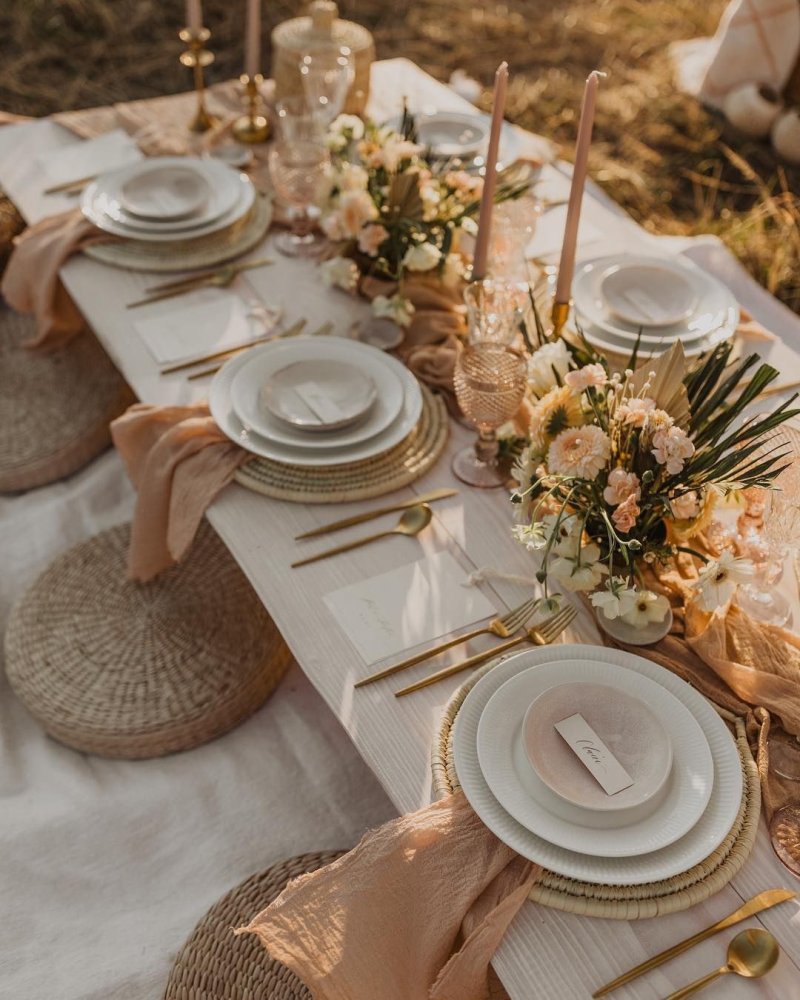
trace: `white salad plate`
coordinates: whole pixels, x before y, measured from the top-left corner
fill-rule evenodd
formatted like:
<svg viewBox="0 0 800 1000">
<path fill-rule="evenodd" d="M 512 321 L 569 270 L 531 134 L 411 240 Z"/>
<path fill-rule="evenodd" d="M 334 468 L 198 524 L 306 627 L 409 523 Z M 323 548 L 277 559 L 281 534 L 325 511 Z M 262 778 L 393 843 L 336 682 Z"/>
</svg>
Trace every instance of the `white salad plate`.
<svg viewBox="0 0 800 1000">
<path fill-rule="evenodd" d="M 671 334 L 660 338 L 643 336 L 640 341 L 638 351 L 638 359 L 655 358 L 670 349 L 677 339 L 684 345 L 684 355 L 688 358 L 693 358 L 703 354 L 731 338 L 735 333 L 738 323 L 738 309 L 729 314 L 729 320 L 715 330 L 697 339 L 682 335 L 677 337 Z M 597 326 L 575 309 L 571 316 L 570 325 L 574 328 L 579 328 L 589 343 L 604 352 L 626 357 L 630 355 L 636 344 L 636 335 L 619 336 Z"/>
<path fill-rule="evenodd" d="M 347 362 L 335 361 L 320 361 L 312 359 L 296 361 L 276 371 L 264 381 L 258 395 L 260 404 L 275 418 L 297 429 L 310 434 L 326 434 L 349 426 L 365 416 L 373 405 L 377 392 L 375 382 L 359 368 Z"/>
<path fill-rule="evenodd" d="M 696 282 L 692 281 L 684 268 L 670 260 L 651 259 L 617 264 L 607 268 L 600 279 L 598 291 L 609 313 L 623 322 L 638 327 L 664 327 L 687 321 L 697 310 L 699 302 L 699 292 Z"/>
<path fill-rule="evenodd" d="M 697 721 L 673 694 L 651 679 L 614 664 L 577 659 L 537 665 L 507 680 L 490 698 L 481 715 L 477 735 L 477 756 L 490 791 L 509 814 L 526 828 L 551 843 L 582 854 L 605 858 L 628 858 L 657 851 L 685 836 L 699 820 L 708 804 L 714 782 L 714 768 L 708 743 Z M 573 808 L 555 815 L 563 805 L 537 774 L 527 757 L 523 736 L 523 722 L 531 702 L 558 684 L 582 682 L 608 686 L 646 703 L 673 740 L 674 760 L 665 791 L 642 816 L 626 825 L 603 828 L 614 817 Z M 633 777 L 637 777 L 637 757 L 646 755 L 646 733 L 607 734 L 607 745 Z M 578 778 L 586 776 L 587 799 L 594 801 L 592 785 L 607 796 L 555 731 L 543 736 L 557 763 Z M 587 826 L 563 817 L 572 814 L 580 817 Z M 625 740 L 633 734 L 634 738 L 626 752 Z"/>
<path fill-rule="evenodd" d="M 185 163 L 175 164 L 156 163 L 152 169 L 139 171 L 120 185 L 120 203 L 123 210 L 129 214 L 153 222 L 159 222 L 179 220 L 198 212 L 207 202 L 211 194 L 211 187 L 205 175 Z"/>
<path fill-rule="evenodd" d="M 635 340 L 641 327 L 643 338 L 660 341 L 679 339 L 686 341 L 707 336 L 728 323 L 734 314 L 738 320 L 738 305 L 735 298 L 726 286 L 685 258 L 641 257 L 630 254 L 617 254 L 587 261 L 578 268 L 573 287 L 573 299 L 576 311 L 599 328 L 618 337 Z M 663 323 L 627 321 L 611 309 L 603 293 L 608 283 L 623 282 L 626 275 L 640 278 L 639 291 L 651 298 L 655 296 L 647 282 L 647 275 L 661 275 L 660 281 L 665 283 L 664 274 L 670 274 L 673 281 L 683 283 L 687 297 L 683 303 L 694 303 L 685 316 L 675 322 Z"/>
<path fill-rule="evenodd" d="M 434 159 L 461 159 L 466 170 L 477 171 L 482 170 L 491 127 L 491 116 L 483 113 L 466 113 L 443 111 L 430 111 L 414 113 L 419 143 L 427 148 Z M 497 168 L 502 169 L 517 160 L 522 142 L 514 126 L 504 121 L 501 130 Z M 394 131 L 400 131 L 403 117 L 398 115 L 383 123 Z"/>
<path fill-rule="evenodd" d="M 212 416 L 222 431 L 232 440 L 253 454 L 286 464 L 302 466 L 335 466 L 368 459 L 384 453 L 402 441 L 418 424 L 422 409 L 422 394 L 418 381 L 401 362 L 376 348 L 336 336 L 322 337 L 297 337 L 285 341 L 277 340 L 252 349 L 230 359 L 214 377 L 209 392 L 209 404 Z M 231 392 L 234 381 L 240 370 L 254 359 L 274 352 L 282 359 L 279 367 L 305 357 L 321 360 L 349 360 L 358 365 L 368 356 L 380 358 L 389 370 L 397 376 L 403 388 L 403 402 L 398 416 L 380 433 L 360 442 L 328 449 L 317 447 L 302 448 L 270 440 L 244 425 L 234 409 Z"/>
<path fill-rule="evenodd" d="M 252 354 L 234 378 L 231 388 L 231 400 L 235 414 L 244 426 L 269 441 L 302 449 L 340 449 L 366 441 L 386 430 L 398 417 L 404 405 L 405 385 L 392 366 L 387 365 L 371 351 L 359 355 L 357 365 L 369 378 L 376 388 L 376 397 L 369 411 L 358 425 L 322 434 L 296 429 L 273 417 L 262 405 L 261 393 L 263 388 L 275 374 L 290 365 L 307 360 L 308 348 L 304 344 L 300 349 L 294 348 L 295 339 L 274 345 L 272 350 Z M 320 360 L 318 355 L 314 363 L 343 363 L 335 359 L 331 362 Z M 337 344 L 333 350 L 340 352 Z"/>
<path fill-rule="evenodd" d="M 144 241 L 163 242 L 200 237 L 217 231 L 235 222 L 249 211 L 255 201 L 255 188 L 248 177 L 214 161 L 204 161 L 210 169 L 208 175 L 212 190 L 211 196 L 197 217 L 165 223 L 150 223 L 132 217 L 122 209 L 119 198 L 119 187 L 125 180 L 124 174 L 133 168 L 129 167 L 98 178 L 84 190 L 81 205 L 84 216 L 99 228 L 115 235 Z"/>
<path fill-rule="evenodd" d="M 587 645 L 565 644 L 523 651 L 494 666 L 469 692 L 456 716 L 453 733 L 454 761 L 459 781 L 468 800 L 483 822 L 502 840 L 520 854 L 559 874 L 590 883 L 632 885 L 668 879 L 693 867 L 714 851 L 727 836 L 737 816 L 742 796 L 742 774 L 739 756 L 734 740 L 721 719 L 701 695 L 675 675 L 640 657 L 614 649 Z M 676 697 L 693 715 L 707 739 L 714 764 L 714 782 L 708 806 L 698 822 L 689 832 L 668 846 L 653 852 L 632 857 L 596 857 L 569 850 L 532 832 L 508 813 L 492 793 L 481 768 L 477 752 L 477 735 L 480 718 L 490 698 L 507 680 L 532 667 L 577 659 L 598 663 L 615 663 L 655 681 Z"/>
</svg>

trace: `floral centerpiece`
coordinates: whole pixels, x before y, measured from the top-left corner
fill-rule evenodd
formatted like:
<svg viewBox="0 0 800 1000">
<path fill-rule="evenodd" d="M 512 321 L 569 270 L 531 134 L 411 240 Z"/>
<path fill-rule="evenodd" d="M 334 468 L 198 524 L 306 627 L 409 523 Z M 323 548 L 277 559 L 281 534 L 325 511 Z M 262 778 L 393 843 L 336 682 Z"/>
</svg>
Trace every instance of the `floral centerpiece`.
<svg viewBox="0 0 800 1000">
<path fill-rule="evenodd" d="M 680 551 L 691 553 L 701 562 L 695 600 L 708 611 L 730 598 L 734 585 L 750 576 L 753 565 L 728 553 L 712 560 L 700 541 L 717 498 L 754 486 L 768 488 L 785 467 L 786 452 L 772 432 L 800 411 L 789 408 L 795 397 L 766 415 L 746 416 L 747 408 L 779 373 L 760 361 L 756 355 L 732 363 L 730 344 L 723 344 L 690 366 L 679 343 L 659 358 L 637 368 L 635 352 L 625 373 L 611 373 L 606 362 L 584 342 L 546 341 L 541 328 L 529 364 L 529 388 L 523 420 L 525 435 L 515 469 L 516 538 L 542 559 L 537 578 L 544 584 L 546 601 L 556 602 L 549 589 L 553 580 L 566 591 L 587 593 L 600 614 L 638 628 L 664 620 L 670 608 L 666 597 L 646 587 L 644 570 L 668 563 Z"/>
<path fill-rule="evenodd" d="M 460 251 L 462 234 L 474 233 L 483 185 L 482 178 L 465 170 L 456 162 L 438 162 L 427 156 L 425 147 L 416 141 L 413 118 L 405 113 L 399 131 L 348 115 L 340 115 L 331 125 L 326 138 L 332 159 L 322 200 L 321 227 L 333 244 L 334 254 L 321 265 L 325 283 L 354 292 L 363 274 L 391 283 L 397 290 L 392 296 L 377 296 L 372 303 L 376 315 L 388 317 L 402 327 L 410 324 L 414 307 L 403 293 L 405 281 L 415 276 L 435 277 L 446 285 L 457 286 L 464 274 L 464 260 Z M 499 176 L 496 201 L 517 197 L 530 187 L 530 179 L 521 178 L 521 170 L 510 168 Z"/>
</svg>

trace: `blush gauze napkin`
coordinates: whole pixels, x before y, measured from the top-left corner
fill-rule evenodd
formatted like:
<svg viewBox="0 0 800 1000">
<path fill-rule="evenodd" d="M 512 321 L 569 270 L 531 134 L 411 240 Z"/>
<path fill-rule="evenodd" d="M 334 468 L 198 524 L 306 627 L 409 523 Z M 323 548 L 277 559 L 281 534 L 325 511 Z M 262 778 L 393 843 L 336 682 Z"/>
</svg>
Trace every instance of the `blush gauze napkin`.
<svg viewBox="0 0 800 1000">
<path fill-rule="evenodd" d="M 55 350 L 65 345 L 84 329 L 86 322 L 61 282 L 58 272 L 67 259 L 86 245 L 104 238 L 95 227 L 84 218 L 79 209 L 46 218 L 25 230 L 17 239 L 0 287 L 3 295 L 10 306 L 19 312 L 34 315 L 37 326 L 37 336 L 24 346 L 48 350 Z"/>
<path fill-rule="evenodd" d="M 274 902 L 237 933 L 256 933 L 271 955 L 292 969 L 319 1000 L 485 1000 L 489 963 L 504 934 L 541 872 L 493 835 L 472 810 L 461 790 L 426 808 L 393 821 L 366 835 L 356 848 L 327 867 L 293 881 Z"/>
<path fill-rule="evenodd" d="M 236 470 L 248 457 L 247 452 L 230 441 L 218 428 L 205 404 L 183 407 L 159 407 L 136 403 L 111 424 L 112 437 L 138 493 L 131 534 L 129 573 L 132 579 L 145 583 L 181 558 L 190 546 L 205 511 L 223 487 L 231 481 Z"/>
</svg>

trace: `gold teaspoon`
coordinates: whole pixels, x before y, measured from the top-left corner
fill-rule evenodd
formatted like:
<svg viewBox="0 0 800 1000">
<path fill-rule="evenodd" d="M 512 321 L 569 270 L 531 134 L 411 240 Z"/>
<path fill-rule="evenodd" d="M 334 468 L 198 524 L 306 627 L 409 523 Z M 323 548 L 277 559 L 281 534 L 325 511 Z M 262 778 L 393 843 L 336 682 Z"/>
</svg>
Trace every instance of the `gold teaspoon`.
<svg viewBox="0 0 800 1000">
<path fill-rule="evenodd" d="M 778 960 L 780 949 L 777 941 L 772 934 L 765 930 L 757 928 L 751 928 L 741 932 L 732 939 L 728 947 L 726 964 L 692 983 L 669 995 L 666 1000 L 680 1000 L 696 993 L 715 980 L 730 972 L 746 978 L 758 978 L 770 971 Z"/>
<path fill-rule="evenodd" d="M 290 564 L 294 568 L 363 546 L 379 539 L 393 535 L 416 536 L 429 524 L 432 517 L 432 510 L 428 504 L 422 504 L 410 508 L 405 511 L 394 528 L 353 541 L 325 551 Z"/>
</svg>

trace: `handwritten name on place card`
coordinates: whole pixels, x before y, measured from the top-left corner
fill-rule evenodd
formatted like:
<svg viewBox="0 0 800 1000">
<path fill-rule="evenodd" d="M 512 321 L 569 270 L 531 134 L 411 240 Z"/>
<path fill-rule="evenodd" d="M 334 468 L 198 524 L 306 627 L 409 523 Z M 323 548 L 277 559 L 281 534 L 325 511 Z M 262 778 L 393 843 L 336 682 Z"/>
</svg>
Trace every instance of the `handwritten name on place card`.
<svg viewBox="0 0 800 1000">
<path fill-rule="evenodd" d="M 491 616 L 496 610 L 478 589 L 464 586 L 467 578 L 466 573 L 449 553 L 442 552 L 325 595 L 324 600 L 337 623 L 346 634 L 367 664 L 372 664 Z"/>
<path fill-rule="evenodd" d="M 633 785 L 633 780 L 608 748 L 585 720 L 581 714 L 577 713 L 555 724 L 555 728 L 578 758 L 609 796 Z"/>
</svg>

